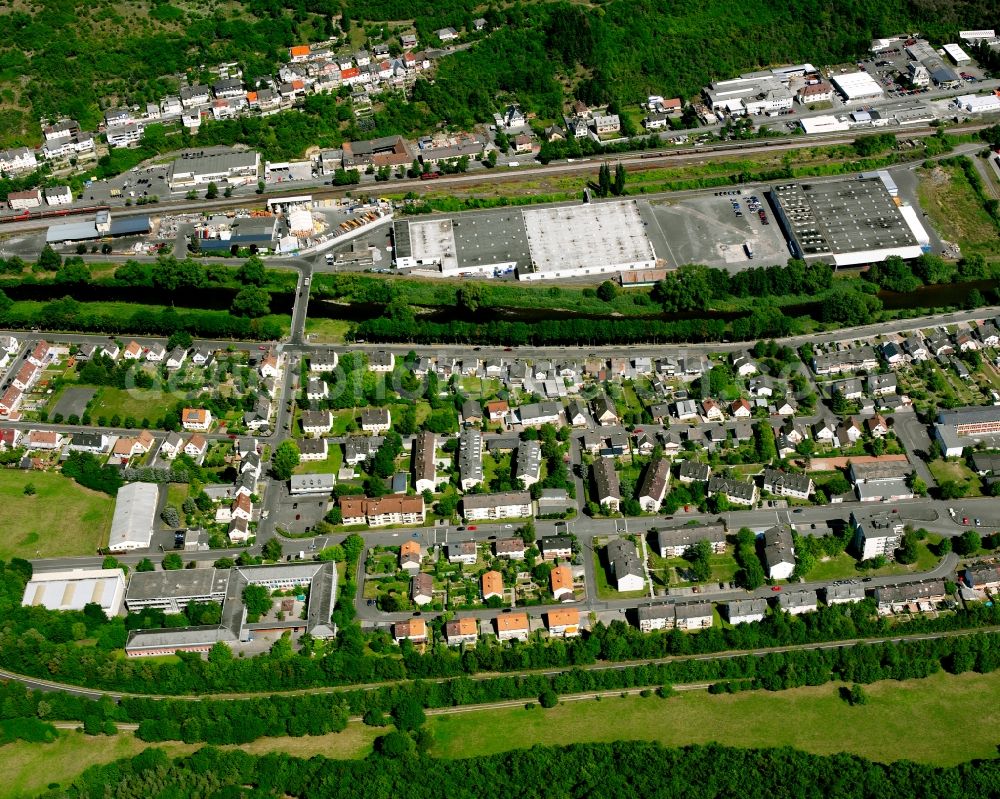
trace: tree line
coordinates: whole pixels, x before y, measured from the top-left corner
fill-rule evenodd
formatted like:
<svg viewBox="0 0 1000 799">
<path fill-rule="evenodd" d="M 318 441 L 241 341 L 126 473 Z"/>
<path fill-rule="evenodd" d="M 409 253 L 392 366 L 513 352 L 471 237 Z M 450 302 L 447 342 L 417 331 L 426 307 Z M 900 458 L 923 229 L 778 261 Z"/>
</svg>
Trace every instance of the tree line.
<svg viewBox="0 0 1000 799">
<path fill-rule="evenodd" d="M 32 566 L 17 559 L 8 564 L 0 563 L 0 611 L 6 623 L 0 635 L 0 666 L 18 673 L 106 689 L 165 695 L 229 692 L 262 692 L 421 678 L 445 678 L 482 673 L 564 668 L 610 661 L 636 660 L 886 636 L 891 633 L 908 634 L 968 630 L 1000 624 L 1000 606 L 975 605 L 933 618 L 918 616 L 904 622 L 877 617 L 872 599 L 851 606 L 837 605 L 797 617 L 775 612 L 760 623 L 729 628 L 713 627 L 692 636 L 679 630 L 644 633 L 623 621 L 595 625 L 592 631 L 575 639 L 546 641 L 539 639 L 510 646 L 491 645 L 485 641 L 461 650 L 437 644 L 421 654 L 405 641 L 401 653 L 384 630 L 366 635 L 354 620 L 353 600 L 356 584 L 344 578 L 332 620 L 339 627 L 337 637 L 325 644 L 321 653 L 311 643 L 295 655 L 286 643 L 276 644 L 272 651 L 252 658 L 202 658 L 196 653 L 179 653 L 178 661 L 153 662 L 120 658 L 127 634 L 124 618 L 108 619 L 98 605 L 89 605 L 82 611 L 58 612 L 19 605 Z M 350 538 L 346 575 L 351 575 L 362 545 Z M 431 629 L 438 632 L 442 620 L 430 620 Z M 93 646 L 78 643 L 93 638 Z"/>
<path fill-rule="evenodd" d="M 138 737 L 146 741 L 182 740 L 189 743 L 241 744 L 266 736 L 320 735 L 345 730 L 349 716 L 362 716 L 367 723 L 382 727 L 387 714 L 396 717 L 414 708 L 429 709 L 535 698 L 546 694 L 563 695 L 698 682 L 738 683 L 743 688 L 774 691 L 838 681 L 868 684 L 880 680 L 920 679 L 944 669 L 953 674 L 968 672 L 988 673 L 1000 668 L 1000 633 L 981 633 L 973 635 L 846 646 L 834 649 L 807 649 L 707 660 L 694 659 L 645 664 L 618 669 L 569 669 L 553 674 L 535 674 L 474 679 L 466 676 L 438 681 L 417 681 L 375 688 L 302 695 L 275 695 L 244 699 L 214 699 L 184 700 L 125 697 L 116 703 L 108 698 L 96 700 L 72 694 L 31 691 L 16 681 L 0 685 L 0 719 L 75 720 L 100 728 L 111 722 L 139 723 Z M 233 657 L 223 643 L 215 645 L 209 659 L 225 660 Z"/>
</svg>

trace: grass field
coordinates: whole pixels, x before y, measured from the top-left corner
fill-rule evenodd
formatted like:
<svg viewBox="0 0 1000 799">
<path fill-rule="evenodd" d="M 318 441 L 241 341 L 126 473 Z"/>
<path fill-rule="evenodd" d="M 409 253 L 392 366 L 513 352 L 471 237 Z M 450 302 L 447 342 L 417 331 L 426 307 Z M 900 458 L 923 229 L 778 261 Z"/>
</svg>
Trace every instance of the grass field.
<svg viewBox="0 0 1000 799">
<path fill-rule="evenodd" d="M 918 542 L 918 557 L 915 563 L 907 565 L 891 562 L 882 569 L 860 571 L 856 568 L 857 560 L 852 555 L 845 553 L 818 561 L 816 565 L 805 577 L 810 581 L 824 581 L 865 576 L 902 575 L 932 570 L 940 560 L 930 549 L 928 545 L 940 542 L 940 536 L 930 534 L 926 540 Z"/>
<path fill-rule="evenodd" d="M 434 743 L 430 754 L 440 758 L 471 757 L 541 744 L 566 744 L 623 740 L 654 740 L 668 746 L 709 743 L 746 747 L 790 746 L 817 754 L 848 752 L 884 762 L 905 759 L 944 767 L 976 758 L 995 758 L 1000 737 L 1000 704 L 981 701 L 1000 692 L 1000 671 L 984 675 L 969 673 L 955 676 L 942 673 L 923 680 L 881 682 L 865 687 L 869 704 L 852 708 L 839 698 L 839 683 L 772 693 L 762 691 L 714 696 L 701 692 L 682 693 L 667 700 L 634 696 L 565 702 L 551 710 L 514 708 L 432 716 L 427 721 Z M 67 784 L 86 767 L 137 754 L 148 745 L 126 732 L 112 738 L 92 738 L 66 730 L 54 744 L 15 743 L 0 747 L 0 760 L 6 768 L 0 799 L 36 794 L 53 782 Z M 254 754 L 278 751 L 305 758 L 317 755 L 341 759 L 366 757 L 381 730 L 352 722 L 344 732 L 316 737 L 263 738 L 239 748 Z M 202 746 L 172 742 L 156 744 L 173 756 L 192 752 Z M 972 706 L 979 708 L 978 722 L 970 725 L 960 709 Z"/>
<path fill-rule="evenodd" d="M 81 487 L 69 478 L 57 473 L 38 472 L 26 473 L 18 470 L 0 469 L 0 558 L 21 557 L 27 558 L 78 555 L 92 555 L 106 542 L 113 509 L 113 500 L 110 496 Z M 24 495 L 24 488 L 29 482 L 35 486 L 36 493 L 31 496 Z"/>
<path fill-rule="evenodd" d="M 979 477 L 963 462 L 938 459 L 929 463 L 928 467 L 939 486 L 942 482 L 953 481 L 966 488 L 966 496 L 981 496 L 981 485 Z"/>
<path fill-rule="evenodd" d="M 328 473 L 337 474 L 341 467 L 343 460 L 343 453 L 340 444 L 330 443 L 328 446 L 328 457 L 321 461 L 303 461 L 295 469 L 295 474 L 323 474 Z"/>
<path fill-rule="evenodd" d="M 341 320 L 321 318 L 307 318 L 305 330 L 307 339 L 312 343 L 343 343 L 351 323 L 345 320 Z"/>
<path fill-rule="evenodd" d="M 920 169 L 917 173 L 921 179 L 919 184 L 918 195 L 921 207 L 928 213 L 935 227 L 946 240 L 959 244 L 964 255 L 977 254 L 990 255 L 1000 253 L 1000 239 L 995 225 L 979 201 L 961 168 L 957 166 L 939 167 L 930 170 Z"/>
<path fill-rule="evenodd" d="M 130 733 L 124 732 L 112 738 L 102 737 L 94 738 L 72 731 L 64 731 L 54 744 L 29 744 L 20 742 L 0 747 L 0 760 L 5 766 L 5 778 L 0 788 L 0 799 L 16 799 L 41 792 L 51 783 L 56 782 L 66 785 L 88 766 L 134 756 L 151 745 L 137 739 Z M 281 751 L 297 757 L 307 758 L 317 755 L 340 759 L 364 757 L 370 752 L 374 738 L 383 731 L 353 723 L 344 733 L 312 737 L 263 738 L 240 747 L 253 754 Z M 155 743 L 173 757 L 202 749 L 203 744 L 190 745 L 178 742 Z"/>
<path fill-rule="evenodd" d="M 121 419 L 131 416 L 140 422 L 147 418 L 153 424 L 162 417 L 180 400 L 185 398 L 185 393 L 169 393 L 156 390 L 131 389 L 125 390 L 112 387 L 102 387 L 91 405 L 91 417 L 96 420 L 101 417 L 111 418 L 117 414 Z"/>
<path fill-rule="evenodd" d="M 565 744 L 622 740 L 654 740 L 668 746 L 710 743 L 744 747 L 790 746 L 818 754 L 849 752 L 883 762 L 906 759 L 937 765 L 950 765 L 976 758 L 995 758 L 1000 740 L 1000 705 L 994 702 L 984 706 L 981 698 L 1000 692 L 1000 671 L 985 675 L 965 674 L 958 676 L 939 674 L 924 680 L 879 683 L 864 687 L 870 701 L 865 706 L 849 707 L 838 695 L 839 683 L 770 693 L 762 691 L 714 696 L 699 692 L 682 693 L 669 699 L 631 697 L 563 703 L 551 710 L 518 708 L 430 717 L 429 727 L 434 739 L 433 756 L 447 758 L 479 755 L 542 744 Z M 973 724 L 967 723 L 960 709 L 970 705 L 978 707 L 985 716 Z"/>
</svg>

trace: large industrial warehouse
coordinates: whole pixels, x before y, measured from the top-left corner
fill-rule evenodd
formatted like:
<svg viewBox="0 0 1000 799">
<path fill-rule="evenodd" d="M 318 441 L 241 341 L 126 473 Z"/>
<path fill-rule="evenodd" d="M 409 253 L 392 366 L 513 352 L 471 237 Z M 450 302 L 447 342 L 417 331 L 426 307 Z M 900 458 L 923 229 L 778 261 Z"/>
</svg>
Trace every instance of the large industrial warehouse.
<svg viewBox="0 0 1000 799">
<path fill-rule="evenodd" d="M 883 261 L 890 256 L 913 258 L 919 256 L 929 239 L 913 208 L 899 204 L 890 192 L 891 180 L 886 173 L 871 176 L 810 184 L 784 184 L 771 187 L 771 199 L 795 257 L 825 260 L 837 266 L 847 266 Z"/>
<path fill-rule="evenodd" d="M 507 210 L 465 214 L 455 218 L 396 222 L 394 226 L 395 261 L 400 269 L 431 269 L 450 276 L 497 276 L 514 270 L 521 281 L 581 277 L 614 273 L 624 270 L 649 269 L 656 265 L 656 256 L 637 203 L 628 201 L 522 210 Z"/>
</svg>

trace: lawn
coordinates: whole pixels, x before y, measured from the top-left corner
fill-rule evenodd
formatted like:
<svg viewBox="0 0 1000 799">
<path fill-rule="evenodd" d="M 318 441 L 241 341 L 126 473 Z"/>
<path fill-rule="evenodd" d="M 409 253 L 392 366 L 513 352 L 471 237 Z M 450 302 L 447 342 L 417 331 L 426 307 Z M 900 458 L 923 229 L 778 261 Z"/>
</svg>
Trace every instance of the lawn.
<svg viewBox="0 0 1000 799">
<path fill-rule="evenodd" d="M 963 462 L 951 460 L 938 459 L 929 463 L 928 466 L 935 480 L 939 486 L 942 482 L 951 481 L 956 482 L 966 488 L 966 496 L 981 496 L 981 485 L 979 477 Z"/>
<path fill-rule="evenodd" d="M 603 559 L 598 551 L 594 551 L 593 555 L 595 574 L 595 579 L 598 598 L 603 599 L 614 599 L 641 598 L 650 596 L 648 590 L 632 591 L 619 591 L 614 587 L 610 585 L 608 577 L 608 570 Z"/>
<path fill-rule="evenodd" d="M 296 474 L 322 474 L 327 473 L 338 474 L 343 461 L 343 453 L 340 445 L 332 442 L 328 444 L 328 456 L 325 460 L 317 461 L 302 461 L 295 470 Z"/>
<path fill-rule="evenodd" d="M 94 420 L 103 417 L 109 420 L 116 415 L 122 419 L 132 417 L 140 422 L 145 418 L 154 424 L 176 405 L 178 401 L 185 399 L 186 393 L 170 393 L 157 390 L 133 388 L 126 390 L 106 386 L 101 388 L 91 404 L 91 415 Z"/>
<path fill-rule="evenodd" d="M 932 170 L 918 170 L 919 178 L 918 197 L 922 208 L 928 213 L 935 227 L 944 239 L 960 244 L 963 256 L 975 253 L 986 255 L 1000 253 L 1000 241 L 996 226 L 976 196 L 963 171 L 959 166 L 936 167 Z"/>
<path fill-rule="evenodd" d="M 351 323 L 345 320 L 318 318 L 309 317 L 306 321 L 306 339 L 312 343 L 343 343 Z"/>
<path fill-rule="evenodd" d="M 186 515 L 182 508 L 184 500 L 188 497 L 190 490 L 189 484 L 175 483 L 168 483 L 166 505 L 173 505 L 178 511 L 182 525 L 186 524 Z"/>
<path fill-rule="evenodd" d="M 97 549 L 106 543 L 114 504 L 113 497 L 87 489 L 58 473 L 40 472 L 26 473 L 18 470 L 0 469 L 0 528 L 3 532 L 0 542 L 0 558 L 22 557 L 26 558 L 86 555 L 94 555 Z M 31 496 L 24 495 L 24 488 L 29 482 L 35 487 L 36 493 Z"/>
<path fill-rule="evenodd" d="M 881 682 L 864 688 L 870 700 L 866 706 L 850 707 L 838 696 L 839 683 L 772 693 L 761 691 L 715 696 L 700 692 L 685 692 L 666 700 L 633 696 L 566 702 L 551 710 L 516 708 L 430 717 L 429 727 L 434 739 L 432 755 L 443 758 L 476 756 L 531 746 L 626 740 L 655 740 L 669 747 L 710 743 L 743 747 L 789 746 L 819 754 L 849 752 L 883 762 L 905 759 L 943 766 L 978 758 L 996 758 L 1000 703 L 982 703 L 982 697 L 1000 693 L 1000 671 L 984 675 L 969 673 L 957 676 L 941 673 L 923 680 Z M 978 706 L 986 716 L 972 725 L 955 708 Z"/>
<path fill-rule="evenodd" d="M 660 558 L 658 554 L 652 554 L 651 563 L 666 579 L 665 584 L 675 586 L 689 586 L 699 584 L 683 580 L 678 569 L 683 570 L 689 568 L 690 564 L 683 558 Z M 707 583 L 718 582 L 728 582 L 733 580 L 738 569 L 738 566 L 732 554 L 728 552 L 720 554 L 712 554 L 710 557 L 711 575 Z"/>
<path fill-rule="evenodd" d="M 849 578 L 858 578 L 864 576 L 901 575 L 932 570 L 940 560 L 928 547 L 929 543 L 935 544 L 940 540 L 940 536 L 931 535 L 926 539 L 918 543 L 918 558 L 914 564 L 907 565 L 891 562 L 883 569 L 860 571 L 856 568 L 857 560 L 852 555 L 845 553 L 818 561 L 816 566 L 805 576 L 808 582 L 819 582 Z"/>
</svg>

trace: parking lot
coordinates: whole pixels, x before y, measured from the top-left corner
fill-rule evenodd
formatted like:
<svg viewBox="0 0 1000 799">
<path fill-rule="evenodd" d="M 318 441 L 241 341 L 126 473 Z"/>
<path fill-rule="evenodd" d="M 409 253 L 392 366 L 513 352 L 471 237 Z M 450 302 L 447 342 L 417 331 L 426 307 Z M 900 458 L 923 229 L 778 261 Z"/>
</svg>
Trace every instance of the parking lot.
<svg viewBox="0 0 1000 799">
<path fill-rule="evenodd" d="M 648 207 L 650 222 L 647 229 L 658 257 L 666 259 L 671 267 L 693 263 L 737 271 L 751 267 L 784 264 L 790 255 L 786 241 L 766 199 L 764 186 L 750 186 L 737 190 L 730 190 L 672 201 L 652 202 Z M 748 241 L 753 254 L 752 260 L 748 255 L 746 247 Z M 765 214 L 766 225 L 759 213 Z"/>
</svg>

